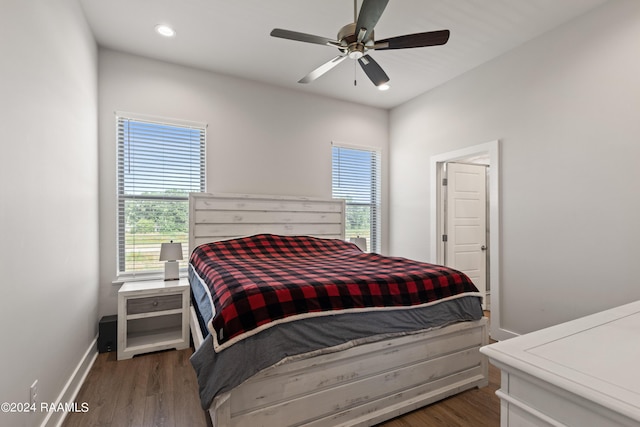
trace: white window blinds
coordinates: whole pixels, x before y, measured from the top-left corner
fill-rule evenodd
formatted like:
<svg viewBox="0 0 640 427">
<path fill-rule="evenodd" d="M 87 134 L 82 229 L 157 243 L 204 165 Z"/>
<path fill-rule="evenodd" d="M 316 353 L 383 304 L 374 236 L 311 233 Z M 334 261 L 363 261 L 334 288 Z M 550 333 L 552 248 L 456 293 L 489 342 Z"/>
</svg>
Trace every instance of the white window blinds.
<svg viewBox="0 0 640 427">
<path fill-rule="evenodd" d="M 355 148 L 340 146 L 334 144 L 332 148 L 332 197 L 346 199 L 346 238 L 364 237 L 367 242 L 367 249 L 371 252 L 380 252 L 381 239 L 380 234 L 381 193 L 380 184 L 381 175 L 380 166 L 380 152 L 376 150 Z"/>
<path fill-rule="evenodd" d="M 171 240 L 182 243 L 185 260 L 188 255 L 188 192 L 205 192 L 205 149 L 206 125 L 188 125 L 128 117 L 124 114 L 117 114 L 117 125 L 118 257 L 118 274 L 132 274 L 158 272 L 164 268 L 159 260 L 160 244 Z"/>
</svg>

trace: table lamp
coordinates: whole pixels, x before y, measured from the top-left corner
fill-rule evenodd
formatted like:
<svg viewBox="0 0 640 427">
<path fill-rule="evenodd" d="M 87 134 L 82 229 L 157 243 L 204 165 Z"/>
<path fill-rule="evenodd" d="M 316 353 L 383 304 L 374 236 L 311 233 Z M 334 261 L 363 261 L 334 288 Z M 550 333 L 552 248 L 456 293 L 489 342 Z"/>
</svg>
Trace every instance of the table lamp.
<svg viewBox="0 0 640 427">
<path fill-rule="evenodd" d="M 366 238 L 364 238 L 357 236 L 359 237 L 354 238 L 350 238 L 350 242 L 353 243 L 364 252 L 368 251 L 367 250 L 367 247 Z"/>
<path fill-rule="evenodd" d="M 178 260 L 183 260 L 183 255 L 181 243 L 174 243 L 171 239 L 170 243 L 162 243 L 161 246 L 160 256 L 159 261 L 165 261 L 164 276 L 164 281 L 173 280 L 179 280 L 179 264 Z"/>
</svg>

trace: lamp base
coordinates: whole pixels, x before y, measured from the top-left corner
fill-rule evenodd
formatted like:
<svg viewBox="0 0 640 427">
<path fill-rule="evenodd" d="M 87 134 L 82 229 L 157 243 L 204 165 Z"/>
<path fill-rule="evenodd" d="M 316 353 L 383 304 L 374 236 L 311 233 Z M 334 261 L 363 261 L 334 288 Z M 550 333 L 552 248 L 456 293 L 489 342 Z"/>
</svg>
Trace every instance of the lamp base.
<svg viewBox="0 0 640 427">
<path fill-rule="evenodd" d="M 165 281 L 174 280 L 178 280 L 179 278 L 179 262 L 177 261 L 166 261 L 165 264 L 164 275 L 164 279 Z"/>
</svg>

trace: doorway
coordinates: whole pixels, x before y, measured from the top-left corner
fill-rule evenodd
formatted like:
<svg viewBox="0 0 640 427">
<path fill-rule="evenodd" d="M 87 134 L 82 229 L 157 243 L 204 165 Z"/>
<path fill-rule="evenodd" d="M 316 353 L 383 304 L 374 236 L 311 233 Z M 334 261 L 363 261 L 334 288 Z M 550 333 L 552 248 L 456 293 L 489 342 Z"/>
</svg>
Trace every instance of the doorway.
<svg viewBox="0 0 640 427">
<path fill-rule="evenodd" d="M 488 207 L 486 211 L 489 233 L 487 247 L 491 250 L 488 254 L 488 280 L 487 287 L 490 291 L 487 303 L 491 311 L 491 319 L 490 332 L 493 339 L 500 340 L 512 337 L 511 333 L 502 329 L 500 319 L 500 236 L 499 163 L 499 140 L 432 156 L 430 160 L 430 183 L 431 212 L 430 216 L 431 246 L 431 262 L 442 265 L 444 258 L 444 247 L 438 238 L 439 232 L 443 227 L 445 209 L 442 202 L 441 183 L 443 176 L 444 165 L 451 162 L 468 163 L 477 162 L 480 158 L 488 166 L 487 185 Z"/>
</svg>

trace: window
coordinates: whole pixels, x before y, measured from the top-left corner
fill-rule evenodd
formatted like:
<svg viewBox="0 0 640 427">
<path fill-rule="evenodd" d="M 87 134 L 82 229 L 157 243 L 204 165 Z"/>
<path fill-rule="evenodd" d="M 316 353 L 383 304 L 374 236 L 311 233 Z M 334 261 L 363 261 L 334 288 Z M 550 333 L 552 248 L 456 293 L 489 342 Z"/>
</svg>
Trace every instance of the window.
<svg viewBox="0 0 640 427">
<path fill-rule="evenodd" d="M 205 192 L 205 142 L 206 126 L 197 124 L 172 123 L 122 114 L 117 114 L 117 185 L 118 207 L 118 275 L 160 272 L 164 267 L 159 260 L 160 244 L 171 240 L 182 243 L 185 260 L 188 254 L 188 192 Z"/>
<path fill-rule="evenodd" d="M 365 237 L 367 242 L 367 249 L 372 252 L 380 252 L 380 215 L 381 211 L 380 204 L 380 152 L 374 149 L 355 148 L 333 145 L 332 150 L 332 197 L 346 199 L 346 238 Z"/>
</svg>

